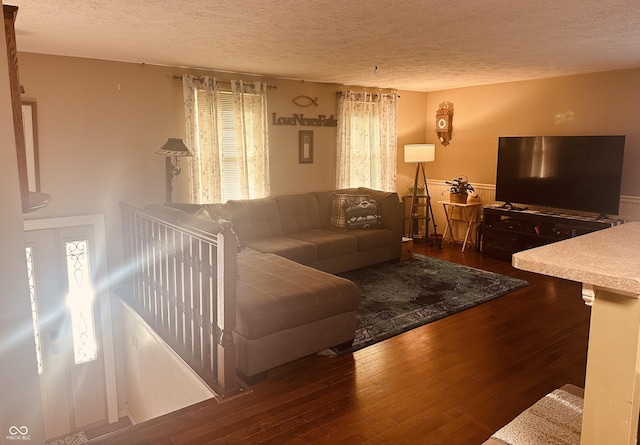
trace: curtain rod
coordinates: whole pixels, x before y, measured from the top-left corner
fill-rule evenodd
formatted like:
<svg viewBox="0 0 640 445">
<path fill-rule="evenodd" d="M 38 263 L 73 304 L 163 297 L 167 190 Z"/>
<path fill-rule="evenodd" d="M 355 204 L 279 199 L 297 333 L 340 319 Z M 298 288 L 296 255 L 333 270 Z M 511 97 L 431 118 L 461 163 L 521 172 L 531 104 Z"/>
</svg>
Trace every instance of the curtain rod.
<svg viewBox="0 0 640 445">
<path fill-rule="evenodd" d="M 182 80 L 183 76 L 181 75 L 172 75 L 173 79 Z M 229 84 L 230 86 L 231 82 L 231 81 L 222 80 L 218 80 L 219 83 Z M 267 85 L 268 90 L 269 89 L 277 89 L 277 85 Z M 201 80 L 205 79 L 204 78 L 203 76 L 194 76 L 194 79 Z"/>
<path fill-rule="evenodd" d="M 358 94 L 366 93 L 374 95 L 377 94 L 386 95 L 390 95 L 395 94 L 398 98 L 402 98 L 401 97 L 399 94 L 391 92 L 381 92 L 383 91 L 377 92 L 369 92 L 365 90 L 366 91 L 353 91 Z M 335 95 L 340 96 L 344 94 L 344 92 L 342 91 L 337 91 Z M 354 90 L 349 90 L 352 91 Z"/>
</svg>

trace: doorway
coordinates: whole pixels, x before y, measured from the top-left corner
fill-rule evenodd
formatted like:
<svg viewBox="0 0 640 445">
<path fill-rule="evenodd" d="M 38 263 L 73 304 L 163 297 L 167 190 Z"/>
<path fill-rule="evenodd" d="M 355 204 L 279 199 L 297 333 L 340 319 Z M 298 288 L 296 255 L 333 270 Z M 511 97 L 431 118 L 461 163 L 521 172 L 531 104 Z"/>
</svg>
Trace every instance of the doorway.
<svg viewBox="0 0 640 445">
<path fill-rule="evenodd" d="M 118 421 L 111 322 L 103 220 L 101 214 L 82 217 L 62 218 L 25 221 L 25 247 L 34 332 L 46 438 L 50 439 L 109 422 Z"/>
</svg>

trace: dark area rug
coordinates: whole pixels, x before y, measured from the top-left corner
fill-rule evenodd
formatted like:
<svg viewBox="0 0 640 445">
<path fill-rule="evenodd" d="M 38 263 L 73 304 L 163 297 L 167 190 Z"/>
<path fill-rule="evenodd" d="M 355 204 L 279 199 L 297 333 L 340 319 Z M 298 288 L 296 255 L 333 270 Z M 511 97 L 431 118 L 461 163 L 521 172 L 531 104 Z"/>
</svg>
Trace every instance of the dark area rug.
<svg viewBox="0 0 640 445">
<path fill-rule="evenodd" d="M 351 348 L 334 352 L 343 353 L 352 352 L 414 328 L 445 317 L 472 307 L 528 285 L 526 281 L 425 256 L 414 254 L 414 258 L 393 263 L 384 263 L 340 274 L 339 275 L 355 282 L 362 296 L 363 300 L 357 314 L 356 337 Z"/>
</svg>

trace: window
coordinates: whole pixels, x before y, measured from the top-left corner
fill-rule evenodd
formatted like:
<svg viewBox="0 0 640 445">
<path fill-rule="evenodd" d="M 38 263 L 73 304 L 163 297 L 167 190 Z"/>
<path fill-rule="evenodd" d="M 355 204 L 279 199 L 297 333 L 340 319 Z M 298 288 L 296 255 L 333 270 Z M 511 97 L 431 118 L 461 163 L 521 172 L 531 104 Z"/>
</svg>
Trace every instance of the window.
<svg viewBox="0 0 640 445">
<path fill-rule="evenodd" d="M 241 179 L 240 169 L 241 165 L 241 159 L 238 154 L 237 146 L 238 148 L 232 93 L 223 90 L 220 95 L 220 105 L 222 117 L 221 123 L 222 143 L 221 184 L 222 197 L 221 201 L 225 202 L 230 199 L 242 199 L 242 194 L 240 185 Z"/>
<path fill-rule="evenodd" d="M 76 240 L 65 242 L 68 293 L 66 302 L 71 314 L 72 334 L 75 364 L 83 363 L 97 359 L 97 344 L 94 323 L 93 305 L 95 293 L 92 287 L 88 258 L 88 240 Z"/>
<path fill-rule="evenodd" d="M 230 81 L 231 88 L 222 88 L 216 79 L 205 77 L 196 78 L 192 76 L 184 75 L 183 80 L 187 132 L 186 143 L 194 154 L 191 164 L 192 201 L 198 203 L 224 202 L 230 199 L 243 199 L 264 197 L 269 195 L 268 152 L 266 97 L 266 84 L 259 82 Z"/>
<path fill-rule="evenodd" d="M 36 348 L 36 353 L 38 373 L 42 376 L 44 370 L 40 337 L 40 327 L 36 293 L 35 274 L 33 256 L 34 247 L 30 246 L 26 246 L 26 254 L 27 270 L 30 299 L 35 344 Z"/>
<path fill-rule="evenodd" d="M 337 149 L 338 159 L 337 188 L 344 188 L 364 186 L 376 189 L 393 191 L 396 187 L 395 182 L 397 151 L 397 93 L 380 93 L 372 94 L 365 92 L 341 91 L 339 95 L 338 108 L 338 132 Z"/>
<path fill-rule="evenodd" d="M 70 312 L 72 327 L 72 337 L 75 365 L 97 359 L 97 343 L 94 322 L 93 306 L 95 294 L 92 286 L 88 258 L 88 240 L 83 239 L 65 242 L 65 251 L 68 292 L 66 300 L 66 304 Z M 26 245 L 26 254 L 27 273 L 38 370 L 41 376 L 44 371 L 40 330 L 40 324 L 38 306 L 38 290 L 36 285 L 35 246 Z"/>
</svg>

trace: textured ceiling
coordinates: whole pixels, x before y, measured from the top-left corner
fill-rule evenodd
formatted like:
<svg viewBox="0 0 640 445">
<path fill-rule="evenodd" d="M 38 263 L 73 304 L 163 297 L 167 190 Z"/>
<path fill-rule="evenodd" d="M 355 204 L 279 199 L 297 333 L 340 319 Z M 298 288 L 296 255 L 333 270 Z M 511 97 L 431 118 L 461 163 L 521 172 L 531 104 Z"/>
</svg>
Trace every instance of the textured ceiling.
<svg viewBox="0 0 640 445">
<path fill-rule="evenodd" d="M 432 91 L 459 87 L 640 67 L 640 1 L 636 0 L 454 0 L 446 1 L 424 0 L 278 0 L 270 2 L 253 0 L 3 0 L 19 7 L 16 28 L 18 51 L 237 72 L 332 83 L 420 91 Z"/>
</svg>

